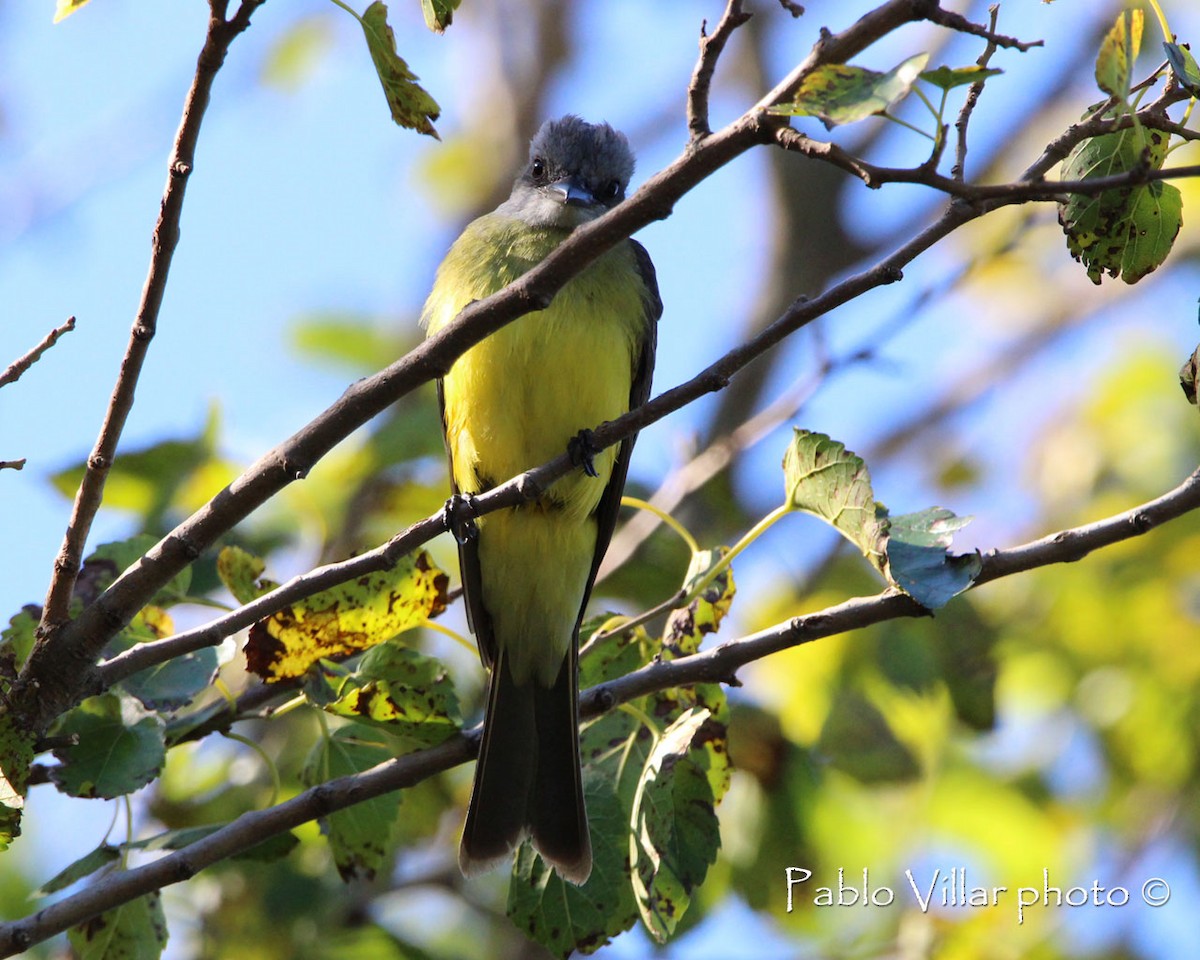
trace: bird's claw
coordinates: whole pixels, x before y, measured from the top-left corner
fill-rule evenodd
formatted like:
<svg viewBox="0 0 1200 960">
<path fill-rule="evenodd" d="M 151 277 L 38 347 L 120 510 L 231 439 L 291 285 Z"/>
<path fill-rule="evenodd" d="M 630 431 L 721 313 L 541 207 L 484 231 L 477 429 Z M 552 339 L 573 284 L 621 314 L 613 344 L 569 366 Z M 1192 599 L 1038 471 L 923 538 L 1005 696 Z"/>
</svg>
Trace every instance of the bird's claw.
<svg viewBox="0 0 1200 960">
<path fill-rule="evenodd" d="M 453 536 L 459 545 L 463 545 L 478 538 L 477 514 L 474 496 L 455 494 L 446 501 L 443 513 L 445 527 Z"/>
<path fill-rule="evenodd" d="M 594 463 L 594 457 L 600 451 L 595 447 L 592 430 L 588 429 L 583 429 L 568 442 L 568 454 L 573 465 L 582 468 L 585 474 L 596 479 L 599 475 Z"/>
</svg>

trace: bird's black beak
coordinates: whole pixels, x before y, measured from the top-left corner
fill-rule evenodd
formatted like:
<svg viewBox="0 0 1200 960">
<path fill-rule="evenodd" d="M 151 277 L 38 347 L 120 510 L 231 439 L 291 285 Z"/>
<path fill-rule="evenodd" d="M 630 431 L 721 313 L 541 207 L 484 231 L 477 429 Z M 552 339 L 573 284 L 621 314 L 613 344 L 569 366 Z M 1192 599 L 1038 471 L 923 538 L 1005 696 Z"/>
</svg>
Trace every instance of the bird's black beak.
<svg viewBox="0 0 1200 960">
<path fill-rule="evenodd" d="M 577 177 L 568 176 L 549 184 L 546 188 L 552 197 L 565 205 L 585 207 L 594 205 L 596 201 L 592 192 L 583 185 Z"/>
</svg>

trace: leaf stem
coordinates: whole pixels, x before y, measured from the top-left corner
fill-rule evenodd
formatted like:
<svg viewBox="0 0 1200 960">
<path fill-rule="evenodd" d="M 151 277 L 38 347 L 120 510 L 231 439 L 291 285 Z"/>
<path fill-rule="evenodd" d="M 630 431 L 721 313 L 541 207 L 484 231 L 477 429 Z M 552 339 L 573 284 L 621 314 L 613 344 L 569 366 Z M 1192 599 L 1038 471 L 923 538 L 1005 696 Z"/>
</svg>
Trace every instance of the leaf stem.
<svg viewBox="0 0 1200 960">
<path fill-rule="evenodd" d="M 700 548 L 697 541 L 685 527 L 670 514 L 646 500 L 626 495 L 621 497 L 621 504 L 632 508 L 644 510 L 654 515 L 676 532 L 687 544 L 692 553 L 699 552 Z"/>
</svg>

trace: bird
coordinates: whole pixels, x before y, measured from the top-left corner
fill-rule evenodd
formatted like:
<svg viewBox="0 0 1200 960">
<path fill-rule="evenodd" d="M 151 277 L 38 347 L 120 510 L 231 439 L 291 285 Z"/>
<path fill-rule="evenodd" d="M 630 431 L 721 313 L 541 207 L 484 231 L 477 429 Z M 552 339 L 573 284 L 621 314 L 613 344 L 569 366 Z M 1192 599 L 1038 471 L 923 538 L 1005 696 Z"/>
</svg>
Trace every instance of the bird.
<svg viewBox="0 0 1200 960">
<path fill-rule="evenodd" d="M 662 306 L 654 267 L 644 246 L 629 238 L 608 249 L 564 285 L 545 308 L 522 316 L 479 342 L 457 359 L 437 384 L 453 497 L 461 503 L 568 450 L 579 467 L 551 484 L 538 499 L 488 513 L 456 536 L 468 624 L 490 676 L 474 781 L 459 850 L 459 867 L 468 878 L 504 862 L 524 837 L 563 880 L 582 885 L 591 873 L 592 854 L 579 756 L 578 634 L 601 561 L 613 533 L 635 436 L 598 452 L 590 447 L 590 429 L 644 403 L 649 397 Z M 421 317 L 429 337 L 448 326 L 467 304 L 497 293 L 543 260 L 573 232 L 623 201 L 636 162 L 626 137 L 607 123 L 590 123 L 570 113 L 540 126 L 507 201 L 467 225 L 439 266 Z"/>
</svg>

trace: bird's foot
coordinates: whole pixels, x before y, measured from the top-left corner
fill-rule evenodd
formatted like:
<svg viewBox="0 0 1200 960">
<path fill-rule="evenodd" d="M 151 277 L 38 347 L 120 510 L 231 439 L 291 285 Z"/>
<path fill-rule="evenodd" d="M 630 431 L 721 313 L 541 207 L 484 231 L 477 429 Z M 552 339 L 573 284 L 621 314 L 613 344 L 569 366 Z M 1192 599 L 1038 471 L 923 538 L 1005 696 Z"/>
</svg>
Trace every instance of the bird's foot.
<svg viewBox="0 0 1200 960">
<path fill-rule="evenodd" d="M 463 545 L 478 538 L 477 513 L 474 496 L 455 494 L 446 501 L 443 513 L 443 518 L 446 529 L 453 535 L 457 543 Z"/>
<path fill-rule="evenodd" d="M 586 475 L 595 478 L 599 476 L 594 463 L 594 456 L 600 452 L 595 446 L 592 431 L 588 429 L 583 429 L 568 442 L 568 454 L 573 465 L 582 468 Z"/>
</svg>

